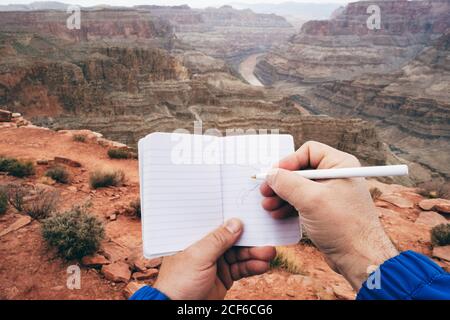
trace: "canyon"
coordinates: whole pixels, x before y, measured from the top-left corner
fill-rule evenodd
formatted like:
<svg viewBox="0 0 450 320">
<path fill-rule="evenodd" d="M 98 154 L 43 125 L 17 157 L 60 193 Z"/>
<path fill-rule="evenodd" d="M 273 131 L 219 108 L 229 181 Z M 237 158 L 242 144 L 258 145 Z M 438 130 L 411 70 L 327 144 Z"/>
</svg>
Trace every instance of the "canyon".
<svg viewBox="0 0 450 320">
<path fill-rule="evenodd" d="M 449 92 L 450 83 L 449 56 L 450 1 L 446 0 L 431 1 L 375 1 L 371 3 L 379 6 L 381 14 L 381 29 L 371 31 L 366 25 L 368 3 L 363 1 L 351 3 L 328 20 L 307 22 L 298 33 L 291 37 L 288 42 L 271 50 L 256 65 L 255 74 L 262 83 L 282 89 L 288 88 L 292 98 L 303 108 L 314 114 L 325 114 L 343 119 L 360 118 L 375 124 L 382 140 L 386 142 L 397 156 L 420 165 L 423 172 L 429 171 L 418 180 L 422 182 L 432 179 L 448 182 L 450 153 L 449 126 L 450 117 Z"/>
<path fill-rule="evenodd" d="M 29 12 L 1 13 L 0 108 L 21 113 L 35 124 L 55 129 L 89 129 L 102 133 L 108 138 L 133 146 L 144 136 L 155 131 L 169 132 L 180 128 L 193 131 L 194 121 L 202 121 L 204 129 L 215 128 L 222 131 L 230 128 L 251 129 L 258 128 L 277 129 L 294 135 L 297 147 L 307 140 L 316 140 L 355 154 L 366 164 L 384 164 L 391 160 L 397 162 L 379 138 L 372 124 L 359 120 L 342 120 L 321 116 L 302 114 L 294 101 L 275 88 L 256 87 L 244 82 L 234 69 L 227 53 L 217 56 L 187 46 L 175 31 L 181 25 L 191 25 L 198 19 L 203 22 L 196 26 L 203 29 L 206 18 L 199 18 L 197 11 L 185 7 L 163 8 L 146 7 L 128 10 L 106 9 L 82 12 L 83 21 L 81 30 L 67 30 L 61 22 L 68 15 L 63 12 Z M 285 20 L 277 16 L 251 14 L 255 26 L 261 25 L 265 33 L 269 28 L 290 27 Z M 230 17 L 230 12 L 248 17 L 248 12 L 225 8 L 205 12 L 211 24 L 223 25 L 222 16 Z M 113 17 L 104 28 L 96 20 L 107 19 Z M 235 54 L 244 56 L 249 52 L 244 47 Z M 232 37 L 226 40 L 231 43 L 236 40 Z M 252 45 L 260 42 L 256 37 Z"/>
<path fill-rule="evenodd" d="M 297 147 L 309 140 L 316 140 L 357 156 L 364 165 L 409 164 L 411 176 L 367 181 L 380 221 L 398 251 L 414 250 L 430 257 L 446 270 L 450 271 L 450 260 L 433 247 L 429 236 L 433 226 L 450 221 L 448 199 L 426 199 L 450 196 L 438 188 L 449 186 L 450 140 L 450 81 L 449 30 L 450 0 L 369 1 L 381 7 L 381 30 L 367 30 L 367 1 L 353 2 L 335 11 L 330 19 L 306 22 L 299 31 L 284 17 L 225 7 L 196 9 L 185 6 L 81 7 L 81 30 L 66 28 L 66 5 L 58 3 L 0 7 L 0 154 L 35 163 L 35 174 L 23 179 L 0 173 L 0 186 L 18 184 L 33 188 L 47 188 L 61 195 L 56 212 L 63 212 L 75 205 L 89 203 L 91 212 L 104 224 L 106 237 L 95 255 L 78 261 L 83 279 L 81 291 L 66 288 L 68 262 L 60 258 L 44 244 L 41 234 L 41 223 L 9 207 L 0 220 L 0 299 L 125 299 L 143 285 L 154 283 L 161 262 L 142 259 L 141 219 L 130 211 L 130 204 L 139 198 L 138 161 L 132 157 L 119 160 L 108 157 L 111 148 L 123 149 L 135 154 L 138 140 L 153 132 L 186 129 L 193 133 L 195 124 L 201 123 L 203 130 L 214 129 L 223 134 L 229 129 L 274 129 L 293 135 Z M 267 274 L 237 281 L 227 295 L 226 299 L 354 299 L 356 294 L 343 277 L 333 272 L 317 248 L 306 237 L 298 245 L 276 248 L 295 267 L 295 271 L 274 267 Z M 125 174 L 124 185 L 93 190 L 90 186 L 90 174 L 100 168 L 122 170 Z M 46 176 L 49 164 L 63 158 L 70 180 L 68 184 L 58 183 Z M 115 277 L 114 267 L 124 270 L 127 277 Z"/>
</svg>

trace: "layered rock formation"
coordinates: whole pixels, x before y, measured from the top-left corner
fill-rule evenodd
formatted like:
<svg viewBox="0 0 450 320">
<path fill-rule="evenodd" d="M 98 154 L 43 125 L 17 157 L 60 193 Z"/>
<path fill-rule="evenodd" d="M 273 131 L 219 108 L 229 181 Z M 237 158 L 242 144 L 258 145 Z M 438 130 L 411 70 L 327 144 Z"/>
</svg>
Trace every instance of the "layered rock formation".
<svg viewBox="0 0 450 320">
<path fill-rule="evenodd" d="M 389 142 L 400 156 L 419 163 L 441 174 L 448 179 L 450 175 L 450 152 L 450 90 L 450 32 L 436 40 L 432 47 L 427 48 L 415 59 L 396 72 L 383 75 L 372 76 L 368 75 L 352 81 L 338 81 L 321 85 L 311 90 L 299 98 L 301 105 L 315 113 L 324 113 L 337 117 L 358 117 L 373 121 L 381 128 L 380 133 L 383 140 Z"/>
<path fill-rule="evenodd" d="M 171 131 L 181 128 L 193 131 L 194 121 L 202 121 L 204 130 L 214 128 L 224 131 L 228 129 L 274 129 L 293 134 L 298 145 L 308 140 L 314 139 L 355 154 L 366 164 L 383 164 L 391 160 L 390 153 L 379 139 L 373 126 L 361 120 L 340 120 L 319 116 L 303 116 L 290 99 L 286 99 L 283 92 L 247 85 L 233 75 L 224 61 L 194 50 L 184 50 L 179 47 L 169 51 L 163 45 L 168 38 L 174 39 L 174 33 L 159 37 L 167 28 L 155 29 L 152 35 L 137 35 L 138 39 L 128 37 L 127 28 L 112 32 L 108 41 L 100 41 L 93 36 L 85 38 L 49 37 L 45 30 L 37 29 L 38 33 L 24 32 L 18 33 L 2 32 L 0 51 L 3 57 L 0 66 L 0 108 L 22 113 L 36 124 L 56 129 L 89 129 L 103 133 L 106 137 L 133 146 L 140 138 L 154 131 Z M 139 9 L 144 11 L 143 20 L 147 21 L 148 9 Z M 125 18 L 135 13 L 125 10 Z M 33 18 L 35 13 L 21 13 Z M 94 34 L 87 26 L 86 34 Z M 33 27 L 32 21 L 25 25 Z M 101 18 L 106 17 L 102 11 Z M 142 24 L 138 19 L 136 25 Z"/>
<path fill-rule="evenodd" d="M 331 20 L 319 21 L 311 21 L 303 25 L 301 32 L 290 38 L 287 43 L 273 50 L 258 64 L 257 73 L 260 79 L 266 83 L 272 83 L 279 80 L 286 80 L 307 83 L 318 83 L 335 80 L 348 80 L 367 73 L 381 74 L 395 70 L 412 59 L 434 39 L 442 35 L 450 25 L 450 0 L 411 1 L 401 0 L 392 1 L 362 1 L 350 3 Z M 371 15 L 367 10 L 370 5 L 376 5 L 380 7 L 381 29 L 372 30 L 368 28 L 367 21 Z"/>
<path fill-rule="evenodd" d="M 0 30 L 3 32 L 32 32 L 47 35 L 45 36 L 74 41 L 102 40 L 106 41 L 111 38 L 121 38 L 135 40 L 139 39 L 170 38 L 173 33 L 172 26 L 165 20 L 152 15 L 147 12 L 139 12 L 135 10 L 124 10 L 105 9 L 96 11 L 86 10 L 80 12 L 80 29 L 72 29 L 67 28 L 67 21 L 70 15 L 66 12 L 56 11 L 9 12 L 0 12 Z"/>
<path fill-rule="evenodd" d="M 192 9 L 186 6 L 171 7 L 139 6 L 139 10 L 148 10 L 151 14 L 168 20 L 173 24 L 177 37 L 189 48 L 193 48 L 216 58 L 224 59 L 235 67 L 239 61 L 250 54 L 264 52 L 273 46 L 285 42 L 296 30 L 282 17 L 272 14 L 257 14 L 249 10 L 236 10 L 229 6 L 224 6 L 220 8 Z"/>
</svg>

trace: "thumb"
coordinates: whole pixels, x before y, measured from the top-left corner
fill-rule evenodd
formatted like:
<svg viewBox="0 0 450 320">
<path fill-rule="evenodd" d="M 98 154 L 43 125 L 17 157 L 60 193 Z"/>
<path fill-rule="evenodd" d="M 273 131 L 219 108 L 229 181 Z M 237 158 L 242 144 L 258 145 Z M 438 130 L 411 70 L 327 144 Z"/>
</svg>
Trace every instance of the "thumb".
<svg viewBox="0 0 450 320">
<path fill-rule="evenodd" d="M 288 202 L 298 210 L 300 205 L 301 200 L 305 200 L 306 193 L 314 188 L 317 188 L 317 183 L 311 180 L 305 178 L 291 171 L 276 168 L 271 170 L 267 178 L 266 182 L 279 197 Z"/>
<path fill-rule="evenodd" d="M 197 251 L 198 255 L 212 262 L 216 262 L 224 253 L 234 245 L 239 238 L 242 233 L 243 229 L 243 225 L 241 221 L 234 218 L 235 219 L 228 220 L 225 224 L 214 231 L 193 245 L 189 250 L 193 250 Z"/>
</svg>

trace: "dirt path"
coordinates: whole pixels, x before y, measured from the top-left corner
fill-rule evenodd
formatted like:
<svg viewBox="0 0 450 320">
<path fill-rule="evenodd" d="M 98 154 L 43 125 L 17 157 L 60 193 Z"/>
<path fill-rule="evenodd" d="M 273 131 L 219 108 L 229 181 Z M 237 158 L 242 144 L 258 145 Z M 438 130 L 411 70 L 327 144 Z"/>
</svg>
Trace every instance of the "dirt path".
<svg viewBox="0 0 450 320">
<path fill-rule="evenodd" d="M 249 83 L 254 86 L 262 87 L 264 86 L 254 74 L 254 71 L 259 57 L 260 57 L 264 54 L 253 54 L 246 58 L 239 66 L 239 72 L 245 80 Z"/>
</svg>

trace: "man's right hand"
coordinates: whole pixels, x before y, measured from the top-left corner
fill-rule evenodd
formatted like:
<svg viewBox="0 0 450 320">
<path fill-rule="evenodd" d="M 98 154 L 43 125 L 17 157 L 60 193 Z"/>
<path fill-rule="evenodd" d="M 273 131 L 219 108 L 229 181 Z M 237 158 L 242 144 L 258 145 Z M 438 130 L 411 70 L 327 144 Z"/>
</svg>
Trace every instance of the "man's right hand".
<svg viewBox="0 0 450 320">
<path fill-rule="evenodd" d="M 323 181 L 310 181 L 290 171 L 305 169 L 322 169 L 360 167 L 359 161 L 353 156 L 317 142 L 307 142 L 298 151 L 280 162 L 277 169 L 273 169 L 266 182 L 261 185 L 261 192 L 265 198 L 262 205 L 275 219 L 282 219 L 300 213 L 302 223 L 308 236 L 318 248 L 326 257 L 331 268 L 345 277 L 355 289 L 359 290 L 366 279 L 369 266 L 378 266 L 386 260 L 399 254 L 385 233 L 379 221 L 376 210 L 370 195 L 365 179 L 361 178 L 349 179 L 339 179 Z"/>
</svg>

